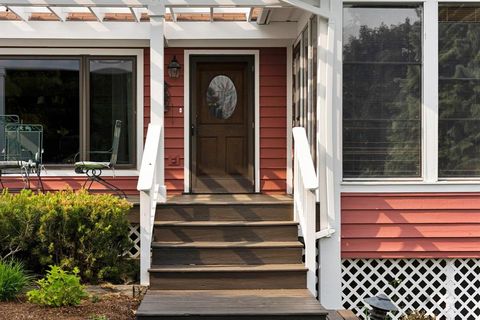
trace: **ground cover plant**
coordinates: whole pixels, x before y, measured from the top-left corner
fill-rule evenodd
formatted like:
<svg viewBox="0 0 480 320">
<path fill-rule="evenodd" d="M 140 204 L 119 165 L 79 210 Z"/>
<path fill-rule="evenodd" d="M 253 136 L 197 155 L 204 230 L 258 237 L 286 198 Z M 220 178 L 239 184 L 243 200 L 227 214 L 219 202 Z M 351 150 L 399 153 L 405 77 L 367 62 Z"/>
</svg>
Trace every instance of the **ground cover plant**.
<svg viewBox="0 0 480 320">
<path fill-rule="evenodd" d="M 26 272 L 22 263 L 12 259 L 7 260 L 0 260 L 0 301 L 9 301 L 15 299 L 26 290 L 32 281 L 32 277 Z"/>
<path fill-rule="evenodd" d="M 129 235 L 129 224 L 127 217 L 131 205 L 125 200 L 111 195 L 101 194 L 90 194 L 85 191 L 64 191 L 52 193 L 38 194 L 25 190 L 18 194 L 12 194 L 5 191 L 0 194 L 0 258 L 8 258 L 13 257 L 24 262 L 27 269 L 37 274 L 44 274 L 50 265 L 57 265 L 66 270 L 72 271 L 77 267 L 80 271 L 80 275 L 83 281 L 93 283 L 104 281 L 119 282 L 124 282 L 135 270 L 134 262 L 127 257 L 126 253 L 132 244 Z"/>
<path fill-rule="evenodd" d="M 74 268 L 73 272 L 70 273 L 63 270 L 57 266 L 52 266 L 44 278 L 37 281 L 39 288 L 27 292 L 28 301 L 43 306 L 53 307 L 70 306 L 77 306 L 81 303 L 82 299 L 86 298 L 87 294 L 84 287 L 80 282 L 79 272 L 78 268 Z"/>
</svg>

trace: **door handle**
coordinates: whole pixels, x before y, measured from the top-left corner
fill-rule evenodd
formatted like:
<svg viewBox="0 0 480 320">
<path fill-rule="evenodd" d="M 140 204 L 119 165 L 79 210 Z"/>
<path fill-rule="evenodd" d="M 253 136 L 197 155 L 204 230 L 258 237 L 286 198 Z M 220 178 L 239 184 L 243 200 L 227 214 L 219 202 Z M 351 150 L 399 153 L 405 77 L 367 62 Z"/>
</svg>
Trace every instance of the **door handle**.
<svg viewBox="0 0 480 320">
<path fill-rule="evenodd" d="M 190 128 L 191 132 L 191 136 L 194 136 L 195 134 L 195 126 L 192 124 Z"/>
</svg>

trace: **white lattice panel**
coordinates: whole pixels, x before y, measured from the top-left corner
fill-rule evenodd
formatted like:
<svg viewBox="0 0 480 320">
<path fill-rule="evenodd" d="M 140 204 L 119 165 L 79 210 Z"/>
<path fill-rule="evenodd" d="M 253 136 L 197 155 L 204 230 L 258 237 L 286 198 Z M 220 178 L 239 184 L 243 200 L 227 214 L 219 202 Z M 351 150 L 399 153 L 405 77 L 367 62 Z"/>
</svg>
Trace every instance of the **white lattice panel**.
<svg viewBox="0 0 480 320">
<path fill-rule="evenodd" d="M 136 224 L 132 224 L 131 223 L 130 228 L 129 236 L 133 243 L 133 244 L 132 248 L 128 251 L 129 256 L 132 258 L 136 259 L 140 257 L 140 225 Z"/>
<path fill-rule="evenodd" d="M 421 310 L 431 315 L 436 315 L 438 320 L 480 320 L 480 260 L 476 259 L 345 259 L 342 263 L 342 292 L 343 306 L 354 311 L 360 318 L 365 319 L 365 308 L 363 300 L 368 297 L 383 293 L 390 297 L 401 311 L 397 315 L 391 315 L 392 319 L 399 319 L 401 315 L 413 310 Z"/>
</svg>

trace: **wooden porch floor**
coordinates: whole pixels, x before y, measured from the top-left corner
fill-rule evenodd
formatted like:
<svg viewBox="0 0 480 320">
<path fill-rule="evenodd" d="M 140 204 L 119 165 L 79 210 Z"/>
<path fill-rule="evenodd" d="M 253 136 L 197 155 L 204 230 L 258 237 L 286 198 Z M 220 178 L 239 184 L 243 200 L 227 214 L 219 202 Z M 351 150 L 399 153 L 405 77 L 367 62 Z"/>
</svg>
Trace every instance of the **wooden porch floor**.
<svg viewBox="0 0 480 320">
<path fill-rule="evenodd" d="M 137 313 L 138 319 L 153 319 L 160 314 L 165 318 L 172 319 L 188 316 L 192 319 L 203 318 L 234 319 L 231 315 L 244 319 L 257 319 L 265 317 L 269 319 L 311 319 L 312 315 L 318 319 L 325 319 L 327 312 L 307 290 L 302 289 L 294 290 L 177 290 L 150 290 L 144 299 Z"/>
</svg>

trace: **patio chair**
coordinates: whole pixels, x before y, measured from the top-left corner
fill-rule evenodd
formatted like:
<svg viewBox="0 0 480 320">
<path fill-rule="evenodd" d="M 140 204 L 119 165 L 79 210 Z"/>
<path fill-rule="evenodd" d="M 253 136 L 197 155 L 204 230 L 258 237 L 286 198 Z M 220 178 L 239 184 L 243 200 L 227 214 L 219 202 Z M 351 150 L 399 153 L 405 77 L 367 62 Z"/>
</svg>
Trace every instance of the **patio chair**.
<svg viewBox="0 0 480 320">
<path fill-rule="evenodd" d="M 89 155 L 96 154 L 110 155 L 110 159 L 109 162 L 92 161 L 83 161 L 75 162 L 74 166 L 75 168 L 75 172 L 79 174 L 86 174 L 87 179 L 83 185 L 83 188 L 90 190 L 94 182 L 96 182 L 104 186 L 118 195 L 122 197 L 126 198 L 126 194 L 120 189 L 101 177 L 103 170 L 108 169 L 112 170 L 114 178 L 115 176 L 115 166 L 117 162 L 119 143 L 121 131 L 121 126 L 122 122 L 120 120 L 116 120 L 114 128 L 112 147 L 106 151 L 90 151 Z M 78 153 L 76 157 L 77 159 Z"/>
<path fill-rule="evenodd" d="M 24 183 L 24 188 L 31 189 L 31 176 L 36 176 L 37 180 L 37 189 L 44 191 L 43 183 L 41 178 L 43 147 L 43 126 L 36 124 L 7 123 L 2 124 L 4 128 L 3 133 L 4 137 L 3 141 L 2 158 L 0 162 L 0 186 L 4 189 L 4 184 L 1 180 L 4 174 L 20 174 Z M 13 118 L 16 122 L 18 119 Z"/>
</svg>

